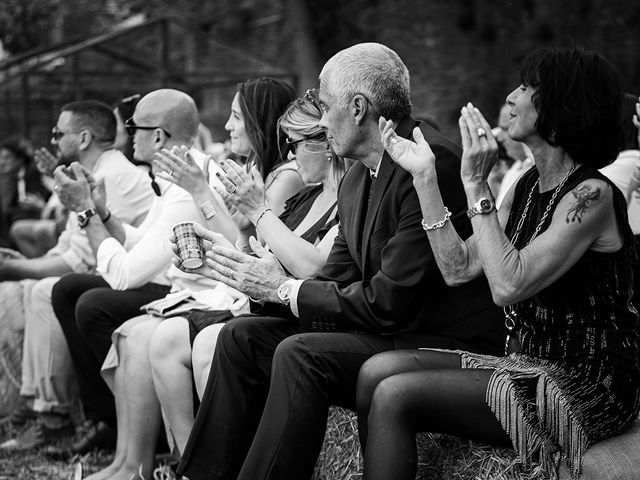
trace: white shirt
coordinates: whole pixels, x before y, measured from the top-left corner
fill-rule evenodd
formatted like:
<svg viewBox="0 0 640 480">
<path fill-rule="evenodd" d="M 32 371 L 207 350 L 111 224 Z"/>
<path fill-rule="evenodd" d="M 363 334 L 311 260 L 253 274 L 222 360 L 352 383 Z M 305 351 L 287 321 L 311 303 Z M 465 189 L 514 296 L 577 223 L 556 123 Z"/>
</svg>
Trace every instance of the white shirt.
<svg viewBox="0 0 640 480">
<path fill-rule="evenodd" d="M 112 237 L 105 239 L 97 249 L 97 271 L 113 289 L 120 290 L 136 288 L 150 282 L 165 285 L 171 285 L 174 291 L 186 288 L 197 290 L 204 288 L 210 288 L 216 283 L 199 275 L 184 273 L 171 264 L 172 251 L 169 237 L 175 224 L 187 221 L 192 221 L 206 225 L 206 220 L 190 194 L 180 187 L 156 176 L 156 180 L 162 192 L 161 197 L 156 197 L 146 218 L 138 228 L 123 224 L 125 232 L 124 246 Z M 202 165 L 203 154 L 191 152 L 198 164 Z M 209 169 L 219 168 L 215 163 L 211 162 Z M 211 175 L 211 182 L 218 181 L 215 175 Z"/>
<path fill-rule="evenodd" d="M 627 201 L 629 221 L 632 230 L 635 235 L 640 234 L 640 198 L 637 193 L 633 192 L 629 190 L 632 175 L 637 165 L 640 164 L 640 150 L 623 150 L 618 156 L 614 162 L 600 169 L 601 173 L 609 178 L 623 193 Z"/>
<path fill-rule="evenodd" d="M 145 170 L 134 165 L 120 152 L 116 150 L 107 150 L 100 156 L 93 167 L 92 174 L 97 178 L 103 178 L 107 197 L 106 204 L 107 209 L 117 218 L 126 223 L 139 223 L 149 210 L 155 196 L 150 184 L 150 178 Z M 79 228 L 76 212 L 70 212 L 64 230 L 60 235 L 57 244 L 45 255 L 60 255 L 74 272 L 81 273 L 93 272 L 96 261 L 85 231 Z"/>
</svg>

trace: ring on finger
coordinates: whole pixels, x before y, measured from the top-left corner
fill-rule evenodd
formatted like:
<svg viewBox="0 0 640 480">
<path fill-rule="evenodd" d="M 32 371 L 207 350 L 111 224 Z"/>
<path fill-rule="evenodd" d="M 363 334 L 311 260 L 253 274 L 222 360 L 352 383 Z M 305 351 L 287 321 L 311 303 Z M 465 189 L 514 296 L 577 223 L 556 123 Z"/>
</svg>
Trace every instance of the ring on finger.
<svg viewBox="0 0 640 480">
<path fill-rule="evenodd" d="M 476 131 L 478 136 L 478 137 L 483 138 L 481 137 L 486 137 L 487 134 L 484 128 L 480 127 L 478 127 Z"/>
<path fill-rule="evenodd" d="M 174 175 L 174 170 L 172 170 L 174 169 L 170 170 L 168 174 L 173 177 Z"/>
<path fill-rule="evenodd" d="M 235 184 L 233 187 L 228 193 L 232 195 L 235 194 L 236 190 L 237 190 L 237 186 Z"/>
</svg>

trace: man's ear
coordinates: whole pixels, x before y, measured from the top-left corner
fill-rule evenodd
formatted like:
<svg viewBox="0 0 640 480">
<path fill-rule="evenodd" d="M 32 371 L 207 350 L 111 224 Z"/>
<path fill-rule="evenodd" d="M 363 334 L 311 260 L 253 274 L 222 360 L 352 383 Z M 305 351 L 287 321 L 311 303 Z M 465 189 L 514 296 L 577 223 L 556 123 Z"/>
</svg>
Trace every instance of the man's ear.
<svg viewBox="0 0 640 480">
<path fill-rule="evenodd" d="M 361 125 L 367 117 L 371 112 L 370 107 L 370 103 L 363 94 L 357 94 L 353 96 L 350 106 L 356 125 Z"/>
<path fill-rule="evenodd" d="M 156 151 L 160 151 L 165 146 L 167 138 L 163 131 L 161 129 L 157 129 L 154 131 L 154 135 L 153 140 Z"/>
<path fill-rule="evenodd" d="M 92 141 L 92 135 L 90 131 L 86 129 L 85 129 L 80 132 L 80 142 L 78 145 L 78 149 L 82 151 L 82 150 L 86 150 L 90 145 Z"/>
</svg>

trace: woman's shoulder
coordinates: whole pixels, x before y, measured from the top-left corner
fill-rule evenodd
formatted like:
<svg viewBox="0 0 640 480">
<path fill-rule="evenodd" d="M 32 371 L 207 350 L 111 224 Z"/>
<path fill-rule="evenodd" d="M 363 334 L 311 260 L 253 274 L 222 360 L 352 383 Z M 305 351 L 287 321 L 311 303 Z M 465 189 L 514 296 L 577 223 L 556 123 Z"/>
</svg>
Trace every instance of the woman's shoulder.
<svg viewBox="0 0 640 480">
<path fill-rule="evenodd" d="M 280 178 L 290 177 L 297 180 L 301 180 L 298 170 L 297 165 L 295 161 L 287 161 L 289 162 L 282 163 L 273 168 L 268 174 L 265 180 L 265 187 L 268 188 L 277 178 L 282 177 Z"/>
</svg>

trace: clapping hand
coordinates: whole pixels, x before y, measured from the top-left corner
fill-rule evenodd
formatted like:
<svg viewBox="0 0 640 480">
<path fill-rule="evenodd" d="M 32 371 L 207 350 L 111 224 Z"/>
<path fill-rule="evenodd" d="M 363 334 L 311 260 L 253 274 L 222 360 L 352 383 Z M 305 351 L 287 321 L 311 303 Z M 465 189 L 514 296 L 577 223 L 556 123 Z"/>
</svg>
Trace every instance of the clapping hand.
<svg viewBox="0 0 640 480">
<path fill-rule="evenodd" d="M 68 167 L 60 166 L 54 170 L 54 177 L 56 181 L 54 188 L 61 202 L 71 211 L 81 211 L 95 206 L 91 194 L 91 187 L 83 169 L 76 161 Z"/>
<path fill-rule="evenodd" d="M 630 187 L 635 193 L 634 194 L 636 197 L 640 197 L 640 164 L 636 164 L 635 168 L 632 174 L 632 179 Z M 640 102 L 637 102 L 635 107 L 636 111 L 632 118 L 633 123 L 637 129 L 638 141 L 640 145 Z"/>
<path fill-rule="evenodd" d="M 414 142 L 399 136 L 395 133 L 393 121 L 380 117 L 379 122 L 379 128 L 382 143 L 392 160 L 398 164 L 414 177 L 422 176 L 435 161 L 435 156 L 421 131 L 418 127 L 414 128 L 413 133 Z"/>
<path fill-rule="evenodd" d="M 462 140 L 463 152 L 461 163 L 461 176 L 463 183 L 467 183 L 480 184 L 485 182 L 490 172 L 498 157 L 498 145 L 489 125 L 479 110 L 469 103 L 461 109 L 461 115 L 458 121 Z"/>
<path fill-rule="evenodd" d="M 178 256 L 178 250 L 173 234 L 170 239 L 174 255 L 172 259 L 175 266 L 189 273 L 196 273 L 223 283 L 257 300 L 272 301 L 277 301 L 277 287 L 287 279 L 286 274 L 277 259 L 253 237 L 250 240 L 250 244 L 257 257 L 240 252 L 234 248 L 228 240 L 222 235 L 195 224 L 195 233 L 203 240 L 205 255 L 205 260 L 202 267 L 195 269 L 186 269 L 181 266 L 181 262 Z"/>
<path fill-rule="evenodd" d="M 232 244 L 222 235 L 218 233 L 209 230 L 197 223 L 194 223 L 195 234 L 203 240 L 203 252 L 209 251 L 215 245 L 220 245 L 229 248 L 234 248 Z M 178 252 L 178 248 L 175 236 L 172 232 L 169 239 L 172 245 L 172 250 L 174 255 L 172 259 L 173 264 L 178 268 L 188 273 L 194 273 L 211 278 L 211 269 L 205 261 L 201 267 L 194 269 L 183 268 Z"/>
<path fill-rule="evenodd" d="M 42 148 L 36 149 L 34 153 L 34 158 L 36 166 L 41 174 L 49 176 L 53 175 L 53 172 L 59 163 L 59 159 L 55 156 L 47 149 L 43 146 Z"/>
<path fill-rule="evenodd" d="M 215 280 L 220 281 L 258 301 L 273 302 L 278 302 L 277 289 L 288 278 L 283 268 L 275 256 L 257 241 L 254 236 L 249 241 L 251 247 L 256 256 L 249 255 L 232 248 L 215 245 L 206 254 L 206 262 L 211 269 L 211 278 Z"/>
<path fill-rule="evenodd" d="M 195 162 L 187 147 L 183 145 L 180 147 L 175 146 L 171 149 L 164 149 L 154 154 L 154 164 L 162 170 L 157 175 L 166 180 L 179 186 L 194 196 L 205 191 L 205 189 L 209 189 L 208 172 L 203 171 Z"/>
<path fill-rule="evenodd" d="M 241 166 L 232 161 L 220 161 L 219 164 L 225 174 L 215 173 L 226 190 L 216 189 L 222 197 L 226 204 L 231 205 L 243 214 L 254 224 L 260 214 L 266 206 L 266 198 L 264 182 L 258 170 L 254 165 L 249 173 Z"/>
</svg>

